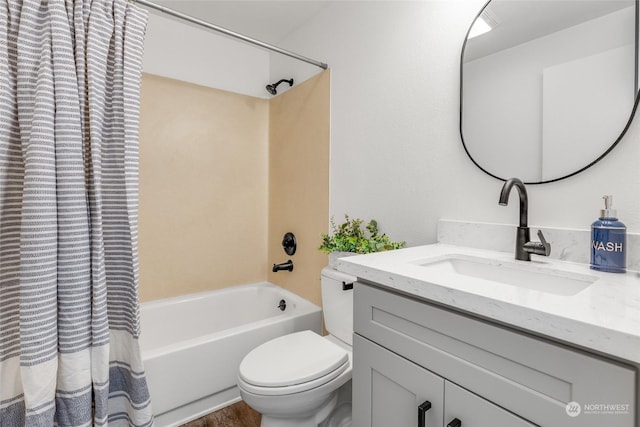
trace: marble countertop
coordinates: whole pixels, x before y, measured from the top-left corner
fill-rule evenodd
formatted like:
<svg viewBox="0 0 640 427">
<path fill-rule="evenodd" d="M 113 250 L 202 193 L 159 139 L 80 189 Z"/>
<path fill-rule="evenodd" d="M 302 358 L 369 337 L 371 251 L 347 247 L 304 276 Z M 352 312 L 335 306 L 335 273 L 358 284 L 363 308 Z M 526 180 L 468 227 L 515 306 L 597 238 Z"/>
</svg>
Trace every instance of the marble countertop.
<svg viewBox="0 0 640 427">
<path fill-rule="evenodd" d="M 613 356 L 640 365 L 640 272 L 630 272 L 623 274 L 604 273 L 591 270 L 588 265 L 532 256 L 532 262 L 516 261 L 510 253 L 443 244 L 435 244 L 377 253 L 339 258 L 335 266 L 338 270 L 397 291 L 522 329 L 557 340 Z M 422 264 L 435 260 L 452 257 L 475 259 L 481 258 L 495 265 L 511 265 L 536 273 L 553 271 L 554 275 L 587 279 L 593 281 L 582 289 L 557 292 L 553 289 L 543 290 L 532 287 L 518 286 L 457 274 L 444 268 L 425 268 Z"/>
</svg>

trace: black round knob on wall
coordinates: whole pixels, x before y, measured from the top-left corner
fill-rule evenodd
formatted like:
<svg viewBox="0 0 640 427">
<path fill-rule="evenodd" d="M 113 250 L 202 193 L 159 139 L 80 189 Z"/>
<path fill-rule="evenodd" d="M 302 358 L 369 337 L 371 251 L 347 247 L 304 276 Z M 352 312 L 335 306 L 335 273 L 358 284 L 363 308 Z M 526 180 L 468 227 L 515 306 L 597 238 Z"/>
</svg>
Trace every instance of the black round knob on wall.
<svg viewBox="0 0 640 427">
<path fill-rule="evenodd" d="M 287 255 L 294 255 L 296 251 L 297 247 L 297 242 L 294 234 L 290 232 L 287 232 L 284 236 L 282 241 L 282 245 L 284 250 Z"/>
</svg>

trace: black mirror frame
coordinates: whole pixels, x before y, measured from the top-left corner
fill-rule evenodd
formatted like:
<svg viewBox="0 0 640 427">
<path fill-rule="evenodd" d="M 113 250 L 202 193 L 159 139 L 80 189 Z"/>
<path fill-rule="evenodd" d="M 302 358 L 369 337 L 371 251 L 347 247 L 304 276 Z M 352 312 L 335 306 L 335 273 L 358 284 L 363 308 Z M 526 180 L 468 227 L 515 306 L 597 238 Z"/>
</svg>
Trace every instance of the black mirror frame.
<svg viewBox="0 0 640 427">
<path fill-rule="evenodd" d="M 613 150 L 622 139 L 629 128 L 634 118 L 640 99 L 640 93 L 638 89 L 639 57 L 640 4 L 640 0 L 635 0 L 635 70 L 634 77 L 635 81 L 634 85 L 636 94 L 634 104 L 629 118 L 623 130 L 616 140 L 612 143 L 610 147 L 597 158 L 585 166 L 576 171 L 561 177 L 543 181 L 533 182 L 524 182 L 524 184 L 529 185 L 543 184 L 555 182 L 571 177 L 580 173 L 597 163 Z M 462 129 L 462 119 L 463 115 L 462 111 L 463 95 L 463 74 L 464 56 L 469 34 L 474 23 L 492 1 L 488 0 L 478 13 L 470 25 L 463 42 L 460 58 L 459 124 L 459 132 L 464 150 L 471 161 L 481 170 L 488 175 L 500 181 L 505 181 L 511 177 L 502 178 L 488 171 L 477 163 L 470 153 L 465 142 Z"/>
</svg>

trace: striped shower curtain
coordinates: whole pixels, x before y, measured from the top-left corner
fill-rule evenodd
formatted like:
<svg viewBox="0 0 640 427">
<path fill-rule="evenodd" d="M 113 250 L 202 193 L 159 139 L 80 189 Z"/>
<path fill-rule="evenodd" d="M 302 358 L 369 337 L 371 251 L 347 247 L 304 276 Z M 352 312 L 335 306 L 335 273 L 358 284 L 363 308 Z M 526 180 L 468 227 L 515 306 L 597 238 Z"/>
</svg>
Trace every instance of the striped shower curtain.
<svg viewBox="0 0 640 427">
<path fill-rule="evenodd" d="M 137 231 L 139 97 L 143 43 L 147 13 L 124 0 L 0 0 L 0 427 L 119 425 L 148 426 L 152 424 L 151 407 L 138 344 L 139 329 Z"/>
</svg>

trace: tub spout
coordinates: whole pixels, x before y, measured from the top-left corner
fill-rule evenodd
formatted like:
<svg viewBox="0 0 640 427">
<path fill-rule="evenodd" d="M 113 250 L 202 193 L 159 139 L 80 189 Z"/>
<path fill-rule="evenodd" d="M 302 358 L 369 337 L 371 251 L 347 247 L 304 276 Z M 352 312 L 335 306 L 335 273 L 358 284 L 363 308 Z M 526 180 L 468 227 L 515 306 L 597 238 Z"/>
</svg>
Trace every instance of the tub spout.
<svg viewBox="0 0 640 427">
<path fill-rule="evenodd" d="M 274 264 L 272 270 L 273 272 L 277 272 L 282 270 L 286 270 L 290 272 L 293 271 L 293 263 L 291 259 L 286 262 L 278 264 Z"/>
</svg>

